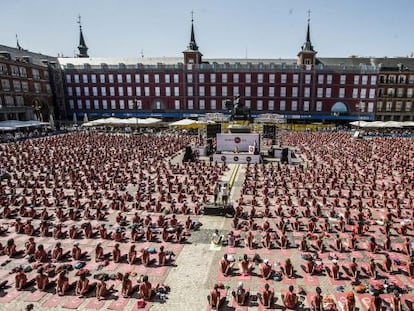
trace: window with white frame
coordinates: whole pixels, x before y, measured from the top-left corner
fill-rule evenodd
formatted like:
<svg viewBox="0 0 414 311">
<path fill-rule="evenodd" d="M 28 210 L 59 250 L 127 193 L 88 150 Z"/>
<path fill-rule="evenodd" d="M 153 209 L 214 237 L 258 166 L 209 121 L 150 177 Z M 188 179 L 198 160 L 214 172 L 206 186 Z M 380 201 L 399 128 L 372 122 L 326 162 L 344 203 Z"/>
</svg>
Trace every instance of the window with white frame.
<svg viewBox="0 0 414 311">
<path fill-rule="evenodd" d="M 115 96 L 115 88 L 111 86 L 110 89 L 110 96 Z"/>
<path fill-rule="evenodd" d="M 125 102 L 122 98 L 119 102 L 119 106 L 121 110 L 124 110 L 125 108 Z"/>
<path fill-rule="evenodd" d="M 70 110 L 74 110 L 74 100 L 72 99 L 70 100 L 69 101 L 69 106 Z"/>
<path fill-rule="evenodd" d="M 228 95 L 227 90 L 227 86 L 222 86 L 222 96 L 227 96 Z"/>
<path fill-rule="evenodd" d="M 251 74 L 250 73 L 246 73 L 245 76 L 245 82 L 247 83 L 251 83 Z"/>
<path fill-rule="evenodd" d="M 316 104 L 316 110 L 317 112 L 321 112 L 323 108 L 322 101 L 317 101 Z"/>
<path fill-rule="evenodd" d="M 180 110 L 180 100 L 179 99 L 175 99 L 174 104 L 175 110 Z"/>
<path fill-rule="evenodd" d="M 81 88 L 80 87 L 76 87 L 75 89 L 76 93 L 76 96 L 81 96 Z"/>
<path fill-rule="evenodd" d="M 161 95 L 160 92 L 160 88 L 161 87 L 157 86 L 155 88 L 155 96 L 159 96 L 158 97 Z"/>
<path fill-rule="evenodd" d="M 88 110 L 92 109 L 91 108 L 91 103 L 89 99 L 85 100 L 85 108 Z"/>
<path fill-rule="evenodd" d="M 199 96 L 205 96 L 205 87 L 203 86 L 199 86 Z"/>
<path fill-rule="evenodd" d="M 273 74 L 269 74 L 269 83 L 275 83 L 275 74 L 271 73 Z"/>
<path fill-rule="evenodd" d="M 83 108 L 82 101 L 83 100 L 79 99 L 77 101 L 77 108 L 78 110 L 82 110 Z"/>
<path fill-rule="evenodd" d="M 171 96 L 171 88 L 169 87 L 165 87 L 165 96 Z"/>
<path fill-rule="evenodd" d="M 367 111 L 371 113 L 374 112 L 374 103 L 373 102 L 369 102 L 368 104 L 368 108 Z"/>
<path fill-rule="evenodd" d="M 84 96 L 89 96 L 89 87 L 84 87 Z"/>
<path fill-rule="evenodd" d="M 383 107 L 383 102 L 382 101 L 378 101 L 376 105 L 376 109 L 377 111 L 381 111 Z"/>
<path fill-rule="evenodd" d="M 269 97 L 273 97 L 275 94 L 275 89 L 272 85 L 272 87 L 269 87 Z"/>
<path fill-rule="evenodd" d="M 75 83 L 79 83 L 79 74 L 75 74 L 74 77 L 74 81 Z"/>
<path fill-rule="evenodd" d="M 310 97 L 310 87 L 305 87 L 304 90 L 304 97 Z"/>
<path fill-rule="evenodd" d="M 179 96 L 180 94 L 179 87 L 174 87 L 174 96 Z"/>
<path fill-rule="evenodd" d="M 413 97 L 413 88 L 409 88 L 408 87 L 406 96 L 409 98 Z"/>
<path fill-rule="evenodd" d="M 205 100 L 204 99 L 200 99 L 199 102 L 199 109 L 201 110 L 205 110 Z"/>
<path fill-rule="evenodd" d="M 354 99 L 359 97 L 359 92 L 358 88 L 353 88 L 352 97 L 353 99 L 354 97 Z"/>
<path fill-rule="evenodd" d="M 280 109 L 281 111 L 285 111 L 286 109 L 286 101 L 282 100 L 281 102 L 280 100 Z"/>
<path fill-rule="evenodd" d="M 281 74 L 281 83 L 285 84 L 287 81 L 287 74 Z"/>
<path fill-rule="evenodd" d="M 377 81 L 377 76 L 373 75 L 371 77 L 371 85 L 376 85 Z"/>
<path fill-rule="evenodd" d="M 160 83 L 160 75 L 159 74 L 155 74 L 154 77 L 154 82 L 156 83 Z"/>
<path fill-rule="evenodd" d="M 106 96 L 107 92 L 106 94 L 106 87 L 101 87 L 101 96 Z"/>
<path fill-rule="evenodd" d="M 12 96 L 5 96 L 4 99 L 5 97 L 5 102 L 6 106 L 10 107 L 13 106 L 14 106 L 14 97 Z"/>
<path fill-rule="evenodd" d="M 375 98 L 375 89 L 369 89 L 369 98 L 371 99 Z"/>
<path fill-rule="evenodd" d="M 345 88 L 341 88 L 339 89 L 339 93 L 338 97 L 340 98 L 344 98 L 345 96 Z"/>
<path fill-rule="evenodd" d="M 210 102 L 210 106 L 211 110 L 216 110 L 217 109 L 216 104 L 216 100 L 215 99 L 211 99 Z"/>
<path fill-rule="evenodd" d="M 296 84 L 297 83 L 299 82 L 299 74 L 293 74 L 293 81 L 292 82 Z"/>
<path fill-rule="evenodd" d="M 310 109 L 310 102 L 308 101 L 304 101 L 303 104 L 303 111 L 308 112 Z"/>
<path fill-rule="evenodd" d="M 365 112 L 366 108 L 366 106 L 365 102 L 360 102 L 358 107 L 359 107 L 360 112 Z"/>
<path fill-rule="evenodd" d="M 141 87 L 137 87 L 135 88 L 136 96 L 141 96 Z"/>
<path fill-rule="evenodd" d="M 110 83 L 114 83 L 114 78 L 113 74 L 109 74 L 108 77 L 109 84 Z"/>
<path fill-rule="evenodd" d="M 307 84 L 311 83 L 311 75 L 310 74 L 306 74 L 305 77 L 305 83 Z"/>
<path fill-rule="evenodd" d="M 118 96 L 124 96 L 124 91 L 123 87 L 118 87 Z"/>
<path fill-rule="evenodd" d="M 332 84 L 332 75 L 330 74 L 328 75 L 327 76 L 326 81 L 327 79 L 327 84 Z"/>
<path fill-rule="evenodd" d="M 215 73 L 211 73 L 210 76 L 210 82 L 212 83 L 216 83 L 216 74 Z"/>
<path fill-rule="evenodd" d="M 291 111 L 297 111 L 298 109 L 298 102 L 296 101 L 292 101 L 291 106 Z"/>
<path fill-rule="evenodd" d="M 192 86 L 188 86 L 187 89 L 187 96 L 193 96 L 193 87 Z"/>
<path fill-rule="evenodd" d="M 409 83 L 412 84 L 414 83 L 414 75 L 410 75 L 409 78 Z"/>
<path fill-rule="evenodd" d="M 264 87 L 261 86 L 257 87 L 257 95 L 258 97 L 262 97 L 263 95 L 263 88 Z"/>
<path fill-rule="evenodd" d="M 319 98 L 323 97 L 323 88 L 317 88 L 317 97 Z"/>
<path fill-rule="evenodd" d="M 395 93 L 395 92 L 394 88 L 388 88 L 387 90 L 387 94 L 388 96 L 393 97 Z"/>
<path fill-rule="evenodd" d="M 274 109 L 274 101 L 273 100 L 269 100 L 268 105 L 268 110 L 273 111 Z"/>
<path fill-rule="evenodd" d="M 240 92 L 239 91 L 239 86 L 233 86 L 233 96 L 238 96 Z"/>
<path fill-rule="evenodd" d="M 132 89 L 131 85 L 130 87 L 129 85 L 127 88 L 127 96 L 133 96 Z"/>
<path fill-rule="evenodd" d="M 114 100 L 111 100 L 111 109 L 113 110 L 117 108 L 116 104 L 116 100 L 112 99 Z"/>
<path fill-rule="evenodd" d="M 323 84 L 324 82 L 324 75 L 323 74 L 319 74 L 318 77 L 318 84 Z"/>
<path fill-rule="evenodd" d="M 149 83 L 149 74 L 144 74 L 144 83 Z"/>
<path fill-rule="evenodd" d="M 360 98 L 361 98 L 365 99 L 366 98 L 367 90 L 365 89 L 361 89 L 360 94 Z"/>
<path fill-rule="evenodd" d="M 292 97 L 298 97 L 298 87 L 292 87 Z"/>
<path fill-rule="evenodd" d="M 332 92 L 331 88 L 326 88 L 325 93 L 325 97 L 330 98 L 331 96 L 331 90 Z"/>
<path fill-rule="evenodd" d="M 140 75 L 141 74 L 135 74 L 135 83 L 140 83 L 141 82 Z"/>
<path fill-rule="evenodd" d="M 144 95 L 146 96 L 150 96 L 150 87 L 144 87 Z"/>
<path fill-rule="evenodd" d="M 73 96 L 73 91 L 72 87 L 67 87 L 67 92 L 68 96 Z"/>
<path fill-rule="evenodd" d="M 100 74 L 100 83 L 105 83 L 105 74 Z"/>
<path fill-rule="evenodd" d="M 397 97 L 401 97 L 400 98 L 404 96 L 404 88 L 398 88 L 397 91 Z"/>
<path fill-rule="evenodd" d="M 82 77 L 83 83 L 88 83 L 88 75 L 87 74 L 83 74 Z"/>
<path fill-rule="evenodd" d="M 264 74 L 260 73 L 257 75 L 258 83 L 263 83 L 263 75 Z"/>
<path fill-rule="evenodd" d="M 223 73 L 222 76 L 222 83 L 227 83 L 227 73 Z"/>
<path fill-rule="evenodd" d="M 170 83 L 170 74 L 166 74 L 164 75 L 165 83 Z"/>
<path fill-rule="evenodd" d="M 412 109 L 412 103 L 411 101 L 407 101 L 405 104 L 405 110 L 406 112 L 410 112 Z"/>
<path fill-rule="evenodd" d="M 221 106 L 221 110 L 227 110 L 227 108 L 225 102 L 226 101 L 222 101 Z"/>
<path fill-rule="evenodd" d="M 66 81 L 67 83 L 71 83 L 71 75 L 70 74 L 66 74 Z"/>
<path fill-rule="evenodd" d="M 402 103 L 403 105 L 402 101 L 397 101 L 395 106 L 395 110 L 399 112 L 400 111 L 402 110 Z"/>
<path fill-rule="evenodd" d="M 131 74 L 126 74 L 126 81 L 127 83 L 131 83 L 132 81 L 132 79 Z"/>
<path fill-rule="evenodd" d="M 179 74 L 174 74 L 174 83 L 179 83 Z"/>
<path fill-rule="evenodd" d="M 251 108 L 251 100 L 246 100 L 245 102 L 245 106 L 248 108 Z"/>
<path fill-rule="evenodd" d="M 239 74 L 238 73 L 234 73 L 233 76 L 233 83 L 239 83 Z"/>
<path fill-rule="evenodd" d="M 204 83 L 205 82 L 205 78 L 204 73 L 201 73 L 198 75 L 199 83 Z"/>
<path fill-rule="evenodd" d="M 95 110 L 99 110 L 100 109 L 99 104 L 99 100 L 95 99 L 94 102 L 94 108 Z"/>
<path fill-rule="evenodd" d="M 257 110 L 263 110 L 263 101 L 262 100 L 258 100 L 257 103 Z"/>
<path fill-rule="evenodd" d="M 25 106 L 24 105 L 24 100 L 23 96 L 16 96 L 16 106 L 21 107 Z"/>
<path fill-rule="evenodd" d="M 188 73 L 187 76 L 187 82 L 189 83 L 193 83 L 193 74 L 192 73 Z"/>
<path fill-rule="evenodd" d="M 29 85 L 27 81 L 22 81 L 22 88 L 23 92 L 28 92 L 29 90 Z"/>
<path fill-rule="evenodd" d="M 388 112 L 392 111 L 392 105 L 393 107 L 392 103 L 393 105 L 392 101 L 387 101 L 386 104 L 386 111 Z"/>
<path fill-rule="evenodd" d="M 346 84 L 346 75 L 340 75 L 340 84 Z"/>
<path fill-rule="evenodd" d="M 102 102 L 102 106 L 104 110 L 107 110 L 108 108 L 108 104 L 107 100 L 104 99 Z"/>
<path fill-rule="evenodd" d="M 286 87 L 281 87 L 280 90 L 280 95 L 281 97 L 285 97 L 286 95 Z"/>
<path fill-rule="evenodd" d="M 123 82 L 123 78 L 122 74 L 117 74 L 117 81 L 118 83 L 122 83 Z"/>
<path fill-rule="evenodd" d="M 129 100 L 128 103 L 128 108 L 129 110 L 133 110 L 136 109 L 135 104 L 133 100 Z"/>
<path fill-rule="evenodd" d="M 362 75 L 362 83 L 360 84 L 365 85 L 367 85 L 368 81 L 368 76 L 366 75 Z"/>
<path fill-rule="evenodd" d="M 360 76 L 358 75 L 354 75 L 354 84 L 357 85 L 359 84 Z"/>
<path fill-rule="evenodd" d="M 388 78 L 388 83 L 395 83 L 396 78 L 395 75 L 389 75 Z"/>
<path fill-rule="evenodd" d="M 245 86 L 245 96 L 251 97 L 249 96 L 251 96 L 251 87 L 249 86 Z"/>
<path fill-rule="evenodd" d="M 210 96 L 216 96 L 216 86 L 211 86 L 210 89 Z"/>
<path fill-rule="evenodd" d="M 41 91 L 41 84 L 39 83 L 34 83 L 35 93 L 40 93 Z"/>
</svg>

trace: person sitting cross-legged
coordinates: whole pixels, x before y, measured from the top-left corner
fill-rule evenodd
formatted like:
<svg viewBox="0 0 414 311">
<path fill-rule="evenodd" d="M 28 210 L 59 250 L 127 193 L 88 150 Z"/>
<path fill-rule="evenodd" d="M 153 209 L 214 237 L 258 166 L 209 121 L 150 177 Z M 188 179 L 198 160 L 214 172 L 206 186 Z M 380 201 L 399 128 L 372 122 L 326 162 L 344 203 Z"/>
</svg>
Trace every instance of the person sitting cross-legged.
<svg viewBox="0 0 414 311">
<path fill-rule="evenodd" d="M 295 286 L 291 285 L 289 286 L 289 290 L 284 293 L 286 294 L 282 294 L 282 300 L 285 307 L 291 310 L 294 310 L 298 305 L 298 297 L 296 293 L 294 291 L 294 287 Z"/>
<path fill-rule="evenodd" d="M 244 288 L 243 284 L 241 281 L 238 285 L 237 290 L 232 292 L 232 295 L 236 303 L 241 306 L 246 305 L 248 301 L 250 295 L 248 290 Z"/>
<path fill-rule="evenodd" d="M 260 304 L 264 307 L 267 308 L 271 308 L 273 304 L 274 296 L 274 291 L 270 289 L 270 287 L 268 283 L 266 283 L 264 287 L 258 295 Z"/>
</svg>

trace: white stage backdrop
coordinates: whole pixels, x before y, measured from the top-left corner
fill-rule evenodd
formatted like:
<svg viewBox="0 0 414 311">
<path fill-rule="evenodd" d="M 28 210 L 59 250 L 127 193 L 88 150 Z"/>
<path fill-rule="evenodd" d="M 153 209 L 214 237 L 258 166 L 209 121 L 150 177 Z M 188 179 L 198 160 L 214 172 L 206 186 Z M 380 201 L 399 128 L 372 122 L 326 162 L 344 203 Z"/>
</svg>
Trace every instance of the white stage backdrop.
<svg viewBox="0 0 414 311">
<path fill-rule="evenodd" d="M 259 150 L 260 146 L 260 135 L 256 133 L 241 133 L 229 134 L 224 133 L 220 134 L 217 134 L 217 151 L 234 151 L 237 147 L 240 152 L 249 152 L 249 146 L 254 146 L 256 145 Z"/>
</svg>

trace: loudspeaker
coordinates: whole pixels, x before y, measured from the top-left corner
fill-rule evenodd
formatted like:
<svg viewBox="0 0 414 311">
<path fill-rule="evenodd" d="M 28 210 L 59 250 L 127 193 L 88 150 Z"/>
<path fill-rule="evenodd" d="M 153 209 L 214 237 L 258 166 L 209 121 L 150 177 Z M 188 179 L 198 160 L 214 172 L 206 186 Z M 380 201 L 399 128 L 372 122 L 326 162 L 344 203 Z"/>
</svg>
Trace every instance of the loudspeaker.
<svg viewBox="0 0 414 311">
<path fill-rule="evenodd" d="M 282 149 L 281 162 L 284 163 L 288 163 L 288 148 L 284 148 Z"/>
<path fill-rule="evenodd" d="M 217 124 L 207 124 L 206 130 L 207 134 L 207 138 L 216 138 L 216 134 L 221 133 L 221 124 L 219 123 Z"/>
<path fill-rule="evenodd" d="M 265 125 L 267 124 L 263 125 L 263 136 L 264 138 L 268 138 L 275 139 L 277 134 L 277 127 L 274 125 Z"/>
</svg>

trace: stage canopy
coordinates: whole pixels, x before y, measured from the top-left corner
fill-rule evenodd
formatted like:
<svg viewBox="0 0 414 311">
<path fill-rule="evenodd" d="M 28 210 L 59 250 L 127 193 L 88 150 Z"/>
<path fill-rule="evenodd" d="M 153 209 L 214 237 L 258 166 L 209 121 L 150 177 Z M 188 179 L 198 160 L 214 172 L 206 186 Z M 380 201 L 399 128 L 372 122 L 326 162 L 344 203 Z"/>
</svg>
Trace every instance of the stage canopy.
<svg viewBox="0 0 414 311">
<path fill-rule="evenodd" d="M 406 121 L 402 122 L 396 121 L 376 121 L 372 122 L 364 121 L 360 120 L 362 121 L 356 121 L 350 122 L 350 125 L 361 128 L 399 128 L 410 127 L 414 127 L 414 122 L 412 121 Z"/>
<path fill-rule="evenodd" d="M 47 122 L 42 122 L 35 120 L 24 121 L 14 120 L 10 120 L 6 121 L 1 121 L 0 124 L 0 130 L 5 131 L 17 130 L 21 128 L 34 127 L 49 126 L 51 125 Z"/>
</svg>

